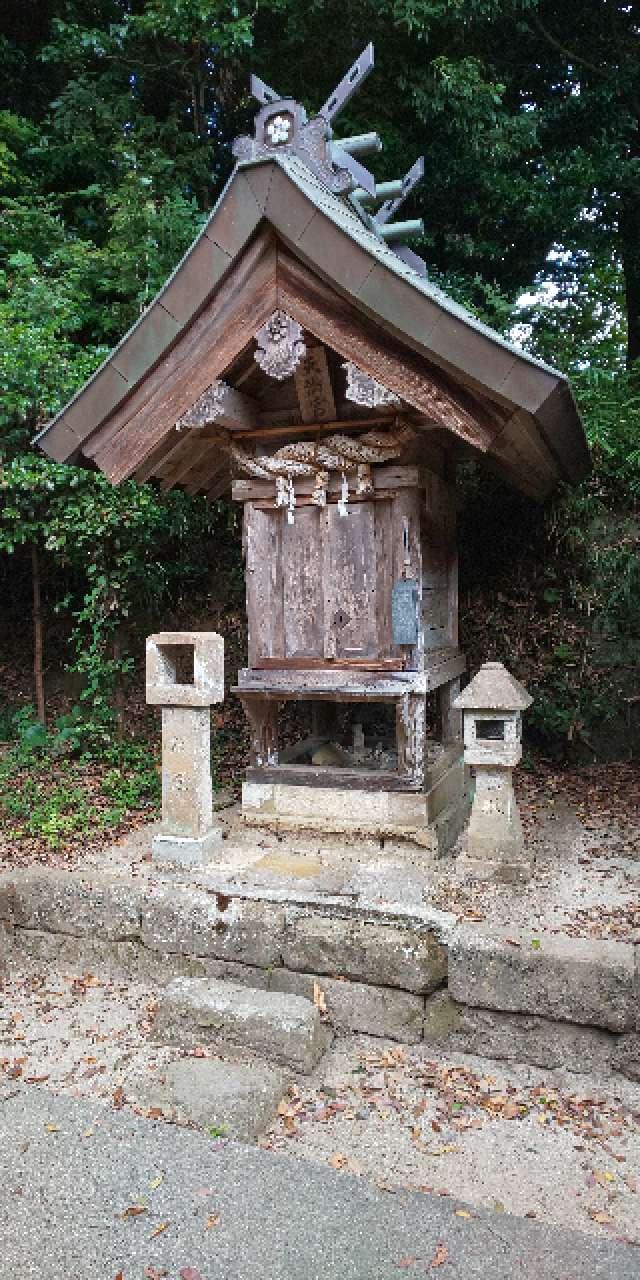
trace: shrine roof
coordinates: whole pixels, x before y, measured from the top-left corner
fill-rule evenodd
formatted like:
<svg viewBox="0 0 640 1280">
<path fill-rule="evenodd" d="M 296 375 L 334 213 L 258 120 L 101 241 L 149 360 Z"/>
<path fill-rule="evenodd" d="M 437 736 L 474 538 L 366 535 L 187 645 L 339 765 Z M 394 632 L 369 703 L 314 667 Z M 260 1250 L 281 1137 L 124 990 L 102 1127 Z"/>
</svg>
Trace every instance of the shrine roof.
<svg viewBox="0 0 640 1280">
<path fill-rule="evenodd" d="M 204 227 L 155 299 L 78 393 L 36 437 L 37 444 L 54 460 L 84 462 L 86 442 L 121 408 L 189 328 L 208 303 L 214 305 L 218 287 L 264 223 L 270 224 L 278 240 L 358 311 L 446 375 L 452 383 L 496 406 L 531 441 L 531 426 L 556 475 L 537 486 L 542 497 L 558 479 L 577 481 L 590 472 L 590 459 L 584 432 L 566 377 L 492 330 L 402 259 L 377 233 L 352 197 L 333 193 L 298 155 L 281 152 L 238 162 Z M 528 471 L 526 448 L 520 456 L 513 429 L 508 444 L 513 470 Z"/>
</svg>

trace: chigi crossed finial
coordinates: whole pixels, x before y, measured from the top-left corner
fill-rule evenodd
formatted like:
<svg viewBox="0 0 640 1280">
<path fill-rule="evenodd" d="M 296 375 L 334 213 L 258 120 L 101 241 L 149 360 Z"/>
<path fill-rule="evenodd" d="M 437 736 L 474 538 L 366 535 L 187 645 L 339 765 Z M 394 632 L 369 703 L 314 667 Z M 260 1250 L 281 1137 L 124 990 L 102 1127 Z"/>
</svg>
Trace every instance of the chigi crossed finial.
<svg viewBox="0 0 640 1280">
<path fill-rule="evenodd" d="M 381 138 L 374 132 L 342 138 L 333 137 L 332 122 L 360 87 L 374 67 L 374 48 L 370 42 L 350 68 L 315 116 L 309 119 L 303 107 L 293 99 L 283 97 L 256 75 L 251 75 L 250 90 L 261 106 L 255 118 L 254 137 L 243 136 L 236 139 L 232 150 L 239 162 L 263 159 L 278 153 L 296 157 L 336 195 L 347 196 L 364 223 L 400 257 L 422 274 L 426 274 L 425 263 L 405 243 L 410 236 L 423 233 L 424 227 L 420 218 L 397 223 L 392 220 L 403 203 L 424 175 L 424 158 L 419 158 L 402 179 L 377 184 L 373 175 L 360 161 L 360 157 L 379 152 L 382 148 Z"/>
</svg>

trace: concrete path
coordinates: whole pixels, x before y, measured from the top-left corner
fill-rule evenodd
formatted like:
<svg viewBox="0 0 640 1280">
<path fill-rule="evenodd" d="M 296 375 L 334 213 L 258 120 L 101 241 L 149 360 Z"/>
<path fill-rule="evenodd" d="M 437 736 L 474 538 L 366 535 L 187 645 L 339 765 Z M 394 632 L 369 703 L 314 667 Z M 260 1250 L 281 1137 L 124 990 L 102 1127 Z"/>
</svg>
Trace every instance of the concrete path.
<svg viewBox="0 0 640 1280">
<path fill-rule="evenodd" d="M 454 1201 L 417 1193 L 388 1193 L 360 1179 L 251 1147 L 217 1142 L 214 1138 L 28 1086 L 7 1087 L 0 1096 L 0 1160 L 2 1171 L 0 1202 L 0 1272 L 10 1280 L 160 1280 L 371 1280 L 430 1275 L 446 1280 L 635 1280 L 640 1272 L 640 1250 L 504 1215 L 466 1210 Z M 125 1212 L 140 1205 L 144 1212 Z"/>
</svg>

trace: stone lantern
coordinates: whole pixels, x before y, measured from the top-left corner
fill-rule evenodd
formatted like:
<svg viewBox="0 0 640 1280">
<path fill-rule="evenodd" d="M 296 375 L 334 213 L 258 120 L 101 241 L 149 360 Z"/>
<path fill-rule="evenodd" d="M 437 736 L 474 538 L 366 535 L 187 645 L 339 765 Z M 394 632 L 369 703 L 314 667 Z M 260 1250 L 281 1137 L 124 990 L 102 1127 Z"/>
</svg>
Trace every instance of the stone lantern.
<svg viewBox="0 0 640 1280">
<path fill-rule="evenodd" d="M 529 879 L 531 867 L 525 853 L 523 832 L 513 788 L 512 774 L 522 755 L 522 712 L 531 705 L 532 699 L 524 687 L 498 661 L 484 664 L 473 680 L 454 700 L 453 706 L 464 713 L 464 760 L 475 772 L 475 790 L 466 841 L 465 860 L 470 870 L 480 878 L 493 878 L 504 881 Z"/>
<path fill-rule="evenodd" d="M 213 824 L 213 805 L 210 757 L 210 707 L 224 698 L 224 641 L 217 633 L 167 632 L 148 637 L 146 644 L 146 701 L 162 708 L 162 830 L 153 842 L 154 860 L 188 865 L 206 862 L 214 849 L 221 842 L 221 829 Z"/>
</svg>

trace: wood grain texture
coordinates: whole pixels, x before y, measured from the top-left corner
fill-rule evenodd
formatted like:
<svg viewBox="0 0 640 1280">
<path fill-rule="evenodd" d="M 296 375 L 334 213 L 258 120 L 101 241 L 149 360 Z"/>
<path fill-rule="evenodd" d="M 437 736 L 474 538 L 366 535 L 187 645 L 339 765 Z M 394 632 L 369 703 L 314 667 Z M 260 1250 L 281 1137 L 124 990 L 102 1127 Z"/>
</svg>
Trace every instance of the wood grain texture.
<svg viewBox="0 0 640 1280">
<path fill-rule="evenodd" d="M 93 459 L 113 483 L 118 483 L 132 474 L 171 431 L 179 418 L 239 354 L 255 332 L 276 307 L 276 254 L 269 231 L 260 233 L 225 278 L 213 298 L 164 358 L 84 448 L 85 454 Z"/>
<path fill-rule="evenodd" d="M 380 382 L 432 421 L 457 435 L 483 452 L 488 450 L 499 426 L 493 414 L 466 392 L 454 391 L 439 372 L 429 368 L 423 358 L 377 327 L 279 245 L 278 250 L 277 283 L 278 305 L 324 343 Z"/>
</svg>

